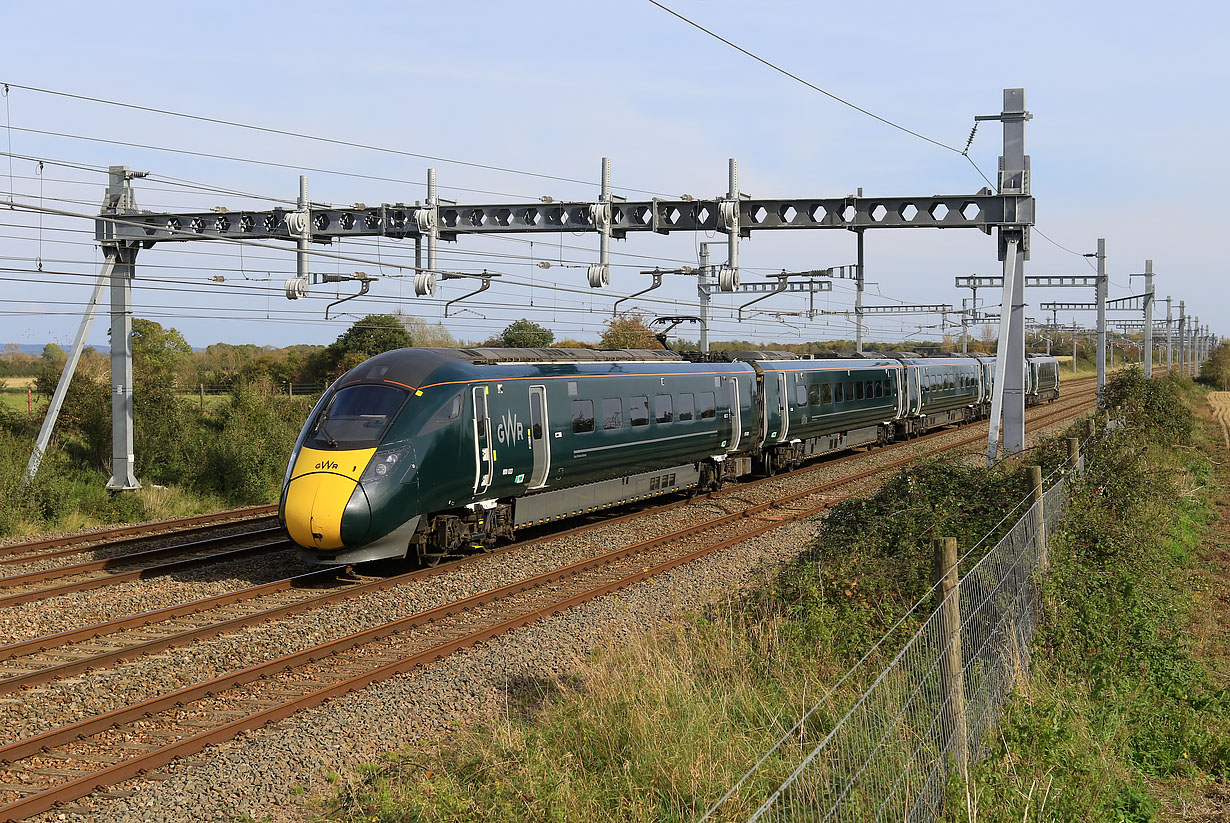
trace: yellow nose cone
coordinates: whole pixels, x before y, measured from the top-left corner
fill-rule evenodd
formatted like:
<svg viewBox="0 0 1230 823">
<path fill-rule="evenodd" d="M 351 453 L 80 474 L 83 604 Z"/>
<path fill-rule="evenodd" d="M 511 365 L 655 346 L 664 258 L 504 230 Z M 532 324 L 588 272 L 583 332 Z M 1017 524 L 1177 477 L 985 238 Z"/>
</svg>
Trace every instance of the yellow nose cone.
<svg viewBox="0 0 1230 823">
<path fill-rule="evenodd" d="M 342 516 L 360 477 L 375 449 L 328 452 L 302 448 L 298 457 L 288 486 L 283 511 L 283 518 L 291 539 L 300 546 L 325 550 L 342 548 L 341 529 Z"/>
</svg>

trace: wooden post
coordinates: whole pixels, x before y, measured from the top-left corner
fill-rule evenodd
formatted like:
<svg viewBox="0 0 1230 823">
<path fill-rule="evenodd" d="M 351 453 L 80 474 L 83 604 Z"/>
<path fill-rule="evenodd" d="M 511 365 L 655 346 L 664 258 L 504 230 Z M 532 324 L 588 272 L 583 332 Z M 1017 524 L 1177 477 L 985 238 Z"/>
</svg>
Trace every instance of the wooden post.
<svg viewBox="0 0 1230 823">
<path fill-rule="evenodd" d="M 959 594 L 959 577 L 957 569 L 957 542 L 955 538 L 935 538 L 933 542 L 935 582 L 939 585 L 940 606 L 939 611 L 942 648 L 941 653 L 941 679 L 942 699 L 947 700 L 947 712 L 951 722 L 941 725 L 950 729 L 948 752 L 955 761 L 963 779 L 968 781 L 968 734 L 965 704 Z"/>
<path fill-rule="evenodd" d="M 1096 420 L 1093 416 L 1087 419 L 1088 435 L 1090 437 L 1096 436 Z"/>
<path fill-rule="evenodd" d="M 1045 522 L 1043 478 L 1041 466 L 1035 465 L 1026 466 L 1032 491 L 1033 502 L 1038 505 L 1038 528 L 1037 533 L 1039 565 L 1042 569 L 1047 567 L 1047 539 Z"/>
<path fill-rule="evenodd" d="M 29 385 L 27 388 L 27 417 L 32 416 L 32 389 Z"/>
<path fill-rule="evenodd" d="M 1079 438 L 1067 438 L 1068 454 L 1069 461 L 1073 470 L 1079 469 L 1080 447 Z"/>
<path fill-rule="evenodd" d="M 204 414 L 205 408 L 205 395 L 204 391 L 203 382 L 199 384 L 200 398 L 200 410 L 201 414 Z"/>
</svg>

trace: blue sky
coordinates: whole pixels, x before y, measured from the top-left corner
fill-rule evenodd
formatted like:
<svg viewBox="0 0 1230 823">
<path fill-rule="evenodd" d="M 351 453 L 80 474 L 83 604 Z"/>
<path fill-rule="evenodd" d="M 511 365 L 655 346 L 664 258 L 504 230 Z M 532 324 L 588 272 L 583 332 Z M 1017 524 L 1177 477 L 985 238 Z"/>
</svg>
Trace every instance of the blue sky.
<svg viewBox="0 0 1230 823">
<path fill-rule="evenodd" d="M 98 4 L 21 4 L 5 14 L 0 80 L 582 180 L 597 180 L 600 156 L 612 157 L 615 186 L 708 197 L 725 191 L 727 157 L 739 158 L 742 190 L 761 196 L 915 195 L 977 191 L 984 183 L 966 159 L 883 125 L 777 74 L 641 0 L 615 3 L 407 3 L 393 9 L 308 2 L 297 6 L 126 4 L 122 13 Z M 1224 33 L 1228 14 L 1221 4 L 1090 3 L 968 4 L 671 1 L 671 7 L 830 91 L 941 142 L 963 146 L 975 116 L 999 111 L 1004 87 L 1024 87 L 1033 117 L 1027 135 L 1040 230 L 1064 248 L 1089 253 L 1106 237 L 1113 296 L 1131 294 L 1128 277 L 1153 258 L 1159 297 L 1184 298 L 1216 332 L 1230 327 L 1230 296 L 1217 239 L 1228 175 L 1220 151 L 1226 141 Z M 90 168 L 120 163 L 158 175 L 271 197 L 294 198 L 300 166 L 388 179 L 309 173 L 312 200 L 342 204 L 422 199 L 427 165 L 438 169 L 442 195 L 467 202 L 533 198 L 594 199 L 596 188 L 239 130 L 13 89 L 0 107 L 0 149 L 88 168 L 43 165 L 0 157 L 0 197 L 95 213 L 105 177 Z M 194 346 L 222 341 L 280 345 L 329 342 L 358 315 L 397 308 L 432 320 L 468 286 L 445 284 L 434 299 L 415 298 L 405 278 L 385 277 L 338 320 L 323 320 L 334 291 L 316 287 L 311 300 L 288 302 L 280 289 L 295 260 L 290 253 L 198 242 L 141 252 L 136 312 L 180 329 Z M 641 269 L 695 260 L 697 243 L 724 237 L 635 235 L 614 245 L 617 255 L 610 289 L 588 294 L 583 264 L 597 259 L 597 237 L 569 235 L 527 243 L 469 238 L 442 249 L 442 267 L 501 271 L 507 278 L 447 325 L 458 337 L 481 340 L 521 315 L 551 327 L 559 337 L 595 338 L 617 297 L 648 286 Z M 0 342 L 70 342 L 97 266 L 91 222 L 0 209 L 0 265 L 23 272 L 0 271 Z M 994 238 L 971 231 L 871 231 L 867 235 L 868 302 L 960 302 L 953 275 L 999 272 Z M 763 232 L 741 246 L 745 277 L 854 262 L 854 237 L 846 232 Z M 720 297 L 713 335 L 775 341 L 853 337 L 851 323 L 834 317 L 784 325 L 767 316 L 737 324 L 730 311 L 739 298 Z M 253 207 L 254 201 L 150 180 L 137 182 L 138 204 L 153 210 Z M 1085 260 L 1035 235 L 1027 274 L 1078 274 L 1090 271 Z M 874 319 L 871 339 L 935 338 L 934 318 Z M 230 155 L 296 167 L 278 168 L 38 134 L 24 129 Z M 658 294 L 679 304 L 632 301 L 650 313 L 689 313 L 695 297 L 692 281 L 670 277 Z M 983 123 L 970 155 L 992 177 L 1002 140 L 997 123 Z M 334 249 L 370 259 L 408 262 L 409 245 L 387 241 Z M 1028 302 L 1093 299 L 1082 291 L 1031 291 Z M 853 304 L 846 283 L 818 303 L 839 311 Z M 347 264 L 342 270 L 396 275 L 397 269 Z M 106 345 L 106 319 L 96 324 L 90 341 Z M 796 311 L 786 297 L 756 307 Z M 336 271 L 338 264 L 319 260 L 313 271 Z M 449 187 L 505 193 L 506 199 Z"/>
</svg>

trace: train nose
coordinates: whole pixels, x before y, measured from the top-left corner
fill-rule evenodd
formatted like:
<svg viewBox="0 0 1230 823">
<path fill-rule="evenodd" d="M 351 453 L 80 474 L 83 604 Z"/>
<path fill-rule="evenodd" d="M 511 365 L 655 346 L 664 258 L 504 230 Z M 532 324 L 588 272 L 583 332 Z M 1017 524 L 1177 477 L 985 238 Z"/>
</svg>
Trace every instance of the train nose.
<svg viewBox="0 0 1230 823">
<path fill-rule="evenodd" d="M 286 491 L 283 507 L 283 518 L 291 539 L 301 547 L 323 550 L 343 548 L 343 523 L 348 537 L 367 534 L 371 521 L 370 505 L 358 479 L 375 449 L 341 452 L 321 452 L 305 448 L 301 450 Z"/>
</svg>

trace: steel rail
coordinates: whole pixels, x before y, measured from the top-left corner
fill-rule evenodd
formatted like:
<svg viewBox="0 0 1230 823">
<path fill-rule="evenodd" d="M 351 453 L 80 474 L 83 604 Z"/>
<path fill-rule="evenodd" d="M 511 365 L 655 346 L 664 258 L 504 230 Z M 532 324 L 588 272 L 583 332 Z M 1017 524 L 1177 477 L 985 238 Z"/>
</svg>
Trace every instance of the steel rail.
<svg viewBox="0 0 1230 823">
<path fill-rule="evenodd" d="M 0 597 L 0 608 L 41 600 L 65 594 L 101 588 L 118 583 L 165 575 L 170 573 L 203 565 L 225 562 L 290 546 L 290 541 L 284 540 L 248 547 L 126 571 L 120 571 L 71 583 Z"/>
<path fill-rule="evenodd" d="M 104 541 L 119 537 L 138 536 L 143 539 L 154 533 L 169 536 L 192 533 L 215 527 L 230 520 L 237 524 L 249 520 L 266 518 L 277 514 L 277 504 L 269 504 L 224 511 L 121 527 L 86 533 L 14 544 L 0 547 L 0 555 L 29 552 L 95 541 Z M 204 529 L 194 528 L 203 525 Z"/>
<path fill-rule="evenodd" d="M 262 539 L 283 533 L 280 527 L 229 535 L 149 550 L 31 572 L 0 577 L 0 588 L 11 588 L 28 584 L 136 563 L 145 562 L 185 553 L 223 547 L 250 539 Z"/>
<path fill-rule="evenodd" d="M 258 728 L 329 699 L 401 673 L 612 592 L 831 507 L 836 501 L 823 501 L 817 505 L 710 544 L 558 600 L 549 607 L 529 609 L 526 613 L 314 690 L 300 696 L 188 736 L 142 754 L 16 800 L 0 809 L 10 819 L 20 819 L 144 773 L 249 729 Z M 677 533 L 655 538 L 506 585 L 232 673 L 0 747 L 0 762 L 11 764 L 72 741 L 205 697 L 380 639 L 596 568 L 671 541 Z M 927 453 L 910 456 L 859 474 L 866 477 L 924 457 Z M 747 512 L 735 512 L 681 531 L 687 533 L 744 516 Z M 854 476 L 795 493 L 775 502 L 780 504 L 837 483 L 850 483 Z M 933 451 L 947 451 L 978 439 L 978 435 Z M 1055 417 L 1074 410 L 1069 408 L 1044 416 Z M 773 503 L 750 507 L 763 510 Z"/>
</svg>

